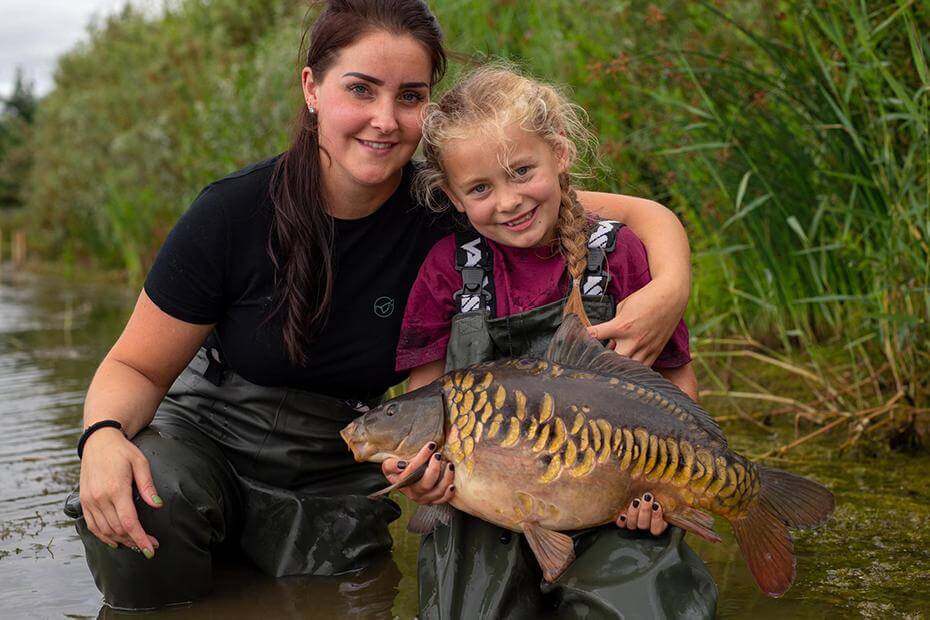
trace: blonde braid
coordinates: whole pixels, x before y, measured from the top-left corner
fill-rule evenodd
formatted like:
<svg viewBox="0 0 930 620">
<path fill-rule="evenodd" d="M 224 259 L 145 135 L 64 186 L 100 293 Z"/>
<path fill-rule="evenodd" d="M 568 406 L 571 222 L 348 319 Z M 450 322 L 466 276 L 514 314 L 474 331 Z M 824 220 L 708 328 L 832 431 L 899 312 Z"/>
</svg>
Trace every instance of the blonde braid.
<svg viewBox="0 0 930 620">
<path fill-rule="evenodd" d="M 587 326 L 591 325 L 583 305 L 581 290 L 581 279 L 586 272 L 588 251 L 587 245 L 588 237 L 588 224 L 585 211 L 578 201 L 576 193 L 571 184 L 569 175 L 565 173 L 560 175 L 561 201 L 556 231 L 560 244 L 561 251 L 565 259 L 571 279 L 571 287 L 568 299 L 562 316 L 574 313 L 580 318 L 583 325 Z"/>
</svg>

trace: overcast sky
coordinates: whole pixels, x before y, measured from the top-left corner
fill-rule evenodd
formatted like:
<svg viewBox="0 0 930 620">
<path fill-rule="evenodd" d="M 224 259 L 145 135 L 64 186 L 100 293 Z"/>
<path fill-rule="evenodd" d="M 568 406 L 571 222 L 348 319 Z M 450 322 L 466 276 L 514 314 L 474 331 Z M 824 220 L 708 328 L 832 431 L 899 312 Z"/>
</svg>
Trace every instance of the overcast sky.
<svg viewBox="0 0 930 620">
<path fill-rule="evenodd" d="M 74 46 L 78 41 L 86 38 L 86 27 L 93 16 L 107 15 L 117 11 L 126 4 L 126 0 L 0 0 L 0 96 L 8 96 L 12 89 L 16 66 L 21 67 L 28 78 L 34 81 L 38 94 L 44 94 L 50 89 L 53 69 L 56 57 Z M 149 0 L 132 4 L 151 4 Z"/>
</svg>

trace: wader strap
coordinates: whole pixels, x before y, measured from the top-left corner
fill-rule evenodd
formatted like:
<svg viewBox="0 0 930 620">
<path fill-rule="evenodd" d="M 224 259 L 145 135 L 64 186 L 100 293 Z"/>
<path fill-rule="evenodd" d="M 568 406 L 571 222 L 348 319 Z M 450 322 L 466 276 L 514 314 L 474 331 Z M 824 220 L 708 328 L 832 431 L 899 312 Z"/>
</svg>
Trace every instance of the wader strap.
<svg viewBox="0 0 930 620">
<path fill-rule="evenodd" d="M 494 314 L 493 282 L 492 272 L 493 262 L 491 253 L 483 238 L 473 231 L 456 234 L 456 242 L 455 267 L 462 275 L 463 287 L 453 295 L 461 313 L 484 310 Z"/>
<path fill-rule="evenodd" d="M 619 222 L 610 220 L 598 220 L 590 235 L 588 242 L 588 258 L 586 272 L 582 287 L 582 295 L 598 296 L 606 294 L 608 284 L 610 279 L 610 275 L 607 263 L 607 255 L 615 249 L 617 232 L 625 225 Z"/>
<path fill-rule="evenodd" d="M 229 368 L 225 361 L 221 351 L 221 347 L 218 336 L 212 331 L 210 335 L 204 344 L 208 365 L 203 374 L 204 378 L 216 386 L 220 386 L 223 379 L 223 373 Z"/>
</svg>

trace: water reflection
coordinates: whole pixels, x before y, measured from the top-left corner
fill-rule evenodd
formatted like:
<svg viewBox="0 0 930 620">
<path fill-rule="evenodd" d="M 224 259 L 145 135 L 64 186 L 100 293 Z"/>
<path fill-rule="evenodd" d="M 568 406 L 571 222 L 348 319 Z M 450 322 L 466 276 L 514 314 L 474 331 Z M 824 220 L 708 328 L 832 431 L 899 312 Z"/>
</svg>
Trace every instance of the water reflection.
<svg viewBox="0 0 930 620">
<path fill-rule="evenodd" d="M 107 342 L 111 342 L 130 302 L 127 293 L 107 287 L 90 286 L 79 288 L 29 275 L 0 271 L 0 467 L 5 472 L 0 481 L 0 607 L 5 618 L 31 615 L 96 614 L 100 599 L 84 564 L 83 550 L 70 523 L 60 512 L 61 503 L 77 479 L 77 461 L 73 448 L 80 426 L 80 411 L 89 375 Z"/>
<path fill-rule="evenodd" d="M 153 615 L 178 620 L 213 618 L 272 618 L 279 619 L 333 618 L 387 620 L 394 618 L 393 605 L 402 574 L 393 560 L 389 559 L 355 574 L 336 577 L 292 577 L 272 579 L 247 566 L 230 563 L 218 564 L 212 594 L 194 605 L 165 610 Z M 120 618 L 137 618 L 139 614 L 126 614 L 104 607 L 97 617 L 101 619 Z"/>
</svg>

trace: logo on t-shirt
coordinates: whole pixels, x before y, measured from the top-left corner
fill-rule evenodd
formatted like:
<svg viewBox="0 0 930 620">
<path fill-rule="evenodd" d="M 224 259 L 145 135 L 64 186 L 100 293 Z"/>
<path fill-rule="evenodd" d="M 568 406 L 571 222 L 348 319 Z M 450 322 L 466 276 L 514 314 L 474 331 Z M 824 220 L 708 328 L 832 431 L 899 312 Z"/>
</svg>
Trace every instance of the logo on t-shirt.
<svg viewBox="0 0 930 620">
<path fill-rule="evenodd" d="M 386 318 L 392 315 L 395 307 L 395 302 L 391 297 L 383 296 L 376 299 L 373 307 L 375 315 L 381 318 Z"/>
</svg>

